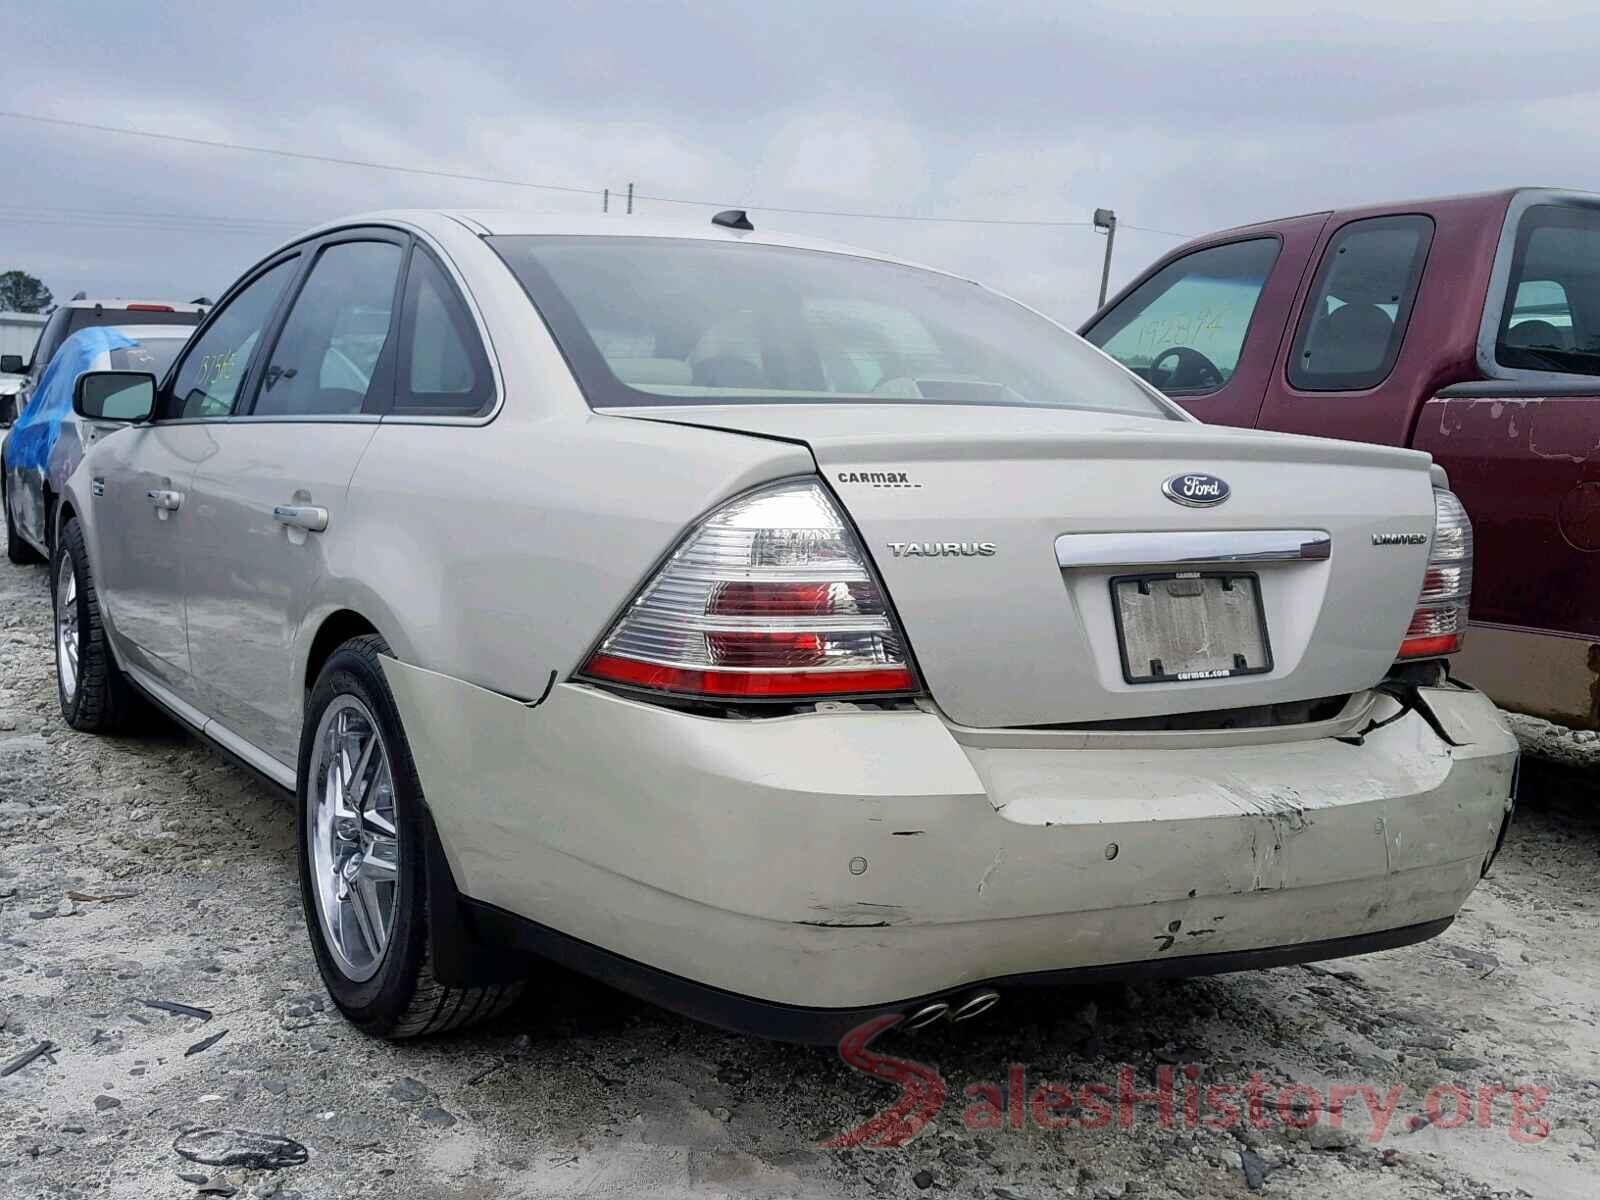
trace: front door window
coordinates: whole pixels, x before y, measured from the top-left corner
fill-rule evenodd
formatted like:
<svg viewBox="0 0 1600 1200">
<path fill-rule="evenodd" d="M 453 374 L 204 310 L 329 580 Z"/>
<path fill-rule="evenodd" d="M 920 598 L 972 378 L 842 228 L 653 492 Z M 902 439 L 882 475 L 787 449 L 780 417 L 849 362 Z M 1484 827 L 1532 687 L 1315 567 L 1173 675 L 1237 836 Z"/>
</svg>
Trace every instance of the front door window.
<svg viewBox="0 0 1600 1200">
<path fill-rule="evenodd" d="M 211 418 L 232 415 L 255 347 L 299 261 L 297 255 L 275 264 L 235 295 L 188 351 L 171 389 L 173 410 L 167 415 L 180 418 Z"/>
<path fill-rule="evenodd" d="M 1234 375 L 1252 315 L 1280 247 L 1276 238 L 1259 238 L 1199 250 L 1167 265 L 1120 302 L 1084 335 L 1132 371 L 1170 395 L 1201 396 L 1221 389 Z"/>
</svg>

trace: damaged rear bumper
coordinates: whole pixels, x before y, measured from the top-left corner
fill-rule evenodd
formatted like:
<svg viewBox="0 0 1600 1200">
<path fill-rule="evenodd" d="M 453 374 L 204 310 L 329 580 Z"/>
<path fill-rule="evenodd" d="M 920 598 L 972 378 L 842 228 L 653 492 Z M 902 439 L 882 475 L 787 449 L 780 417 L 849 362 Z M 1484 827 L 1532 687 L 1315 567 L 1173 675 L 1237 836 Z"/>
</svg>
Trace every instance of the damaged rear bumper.
<svg viewBox="0 0 1600 1200">
<path fill-rule="evenodd" d="M 455 882 L 485 935 L 519 943 L 716 1022 L 785 1037 L 831 1037 L 839 1025 L 924 998 L 961 995 L 986 982 L 1026 983 L 1215 972 L 1355 953 L 1420 940 L 1444 929 L 1487 866 L 1508 817 L 1517 747 L 1490 703 L 1473 690 L 1429 689 L 1418 694 L 1429 711 L 1403 714 L 1360 737 L 1207 745 L 1221 740 L 1120 737 L 1095 750 L 1093 737 L 969 738 L 931 711 L 836 712 L 746 721 L 691 716 L 575 685 L 560 685 L 536 708 L 435 673 L 385 660 L 425 792 Z"/>
</svg>

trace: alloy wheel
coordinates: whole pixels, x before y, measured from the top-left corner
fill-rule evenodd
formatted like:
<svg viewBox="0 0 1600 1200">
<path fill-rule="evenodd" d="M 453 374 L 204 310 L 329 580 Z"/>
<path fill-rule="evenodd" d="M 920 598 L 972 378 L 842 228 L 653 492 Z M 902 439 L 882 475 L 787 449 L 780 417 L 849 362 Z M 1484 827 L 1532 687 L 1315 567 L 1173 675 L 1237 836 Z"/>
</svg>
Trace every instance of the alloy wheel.
<svg viewBox="0 0 1600 1200">
<path fill-rule="evenodd" d="M 356 983 L 369 979 L 378 971 L 392 935 L 399 901 L 399 837 L 392 772 L 383 737 L 370 710 L 354 695 L 338 695 L 322 714 L 316 733 L 307 784 L 306 830 L 311 862 L 311 884 L 325 941 L 342 974 Z"/>
<path fill-rule="evenodd" d="M 78 686 L 80 644 L 76 576 L 71 555 L 63 553 L 58 571 L 56 593 L 56 653 L 58 674 L 63 697 L 70 705 Z"/>
</svg>

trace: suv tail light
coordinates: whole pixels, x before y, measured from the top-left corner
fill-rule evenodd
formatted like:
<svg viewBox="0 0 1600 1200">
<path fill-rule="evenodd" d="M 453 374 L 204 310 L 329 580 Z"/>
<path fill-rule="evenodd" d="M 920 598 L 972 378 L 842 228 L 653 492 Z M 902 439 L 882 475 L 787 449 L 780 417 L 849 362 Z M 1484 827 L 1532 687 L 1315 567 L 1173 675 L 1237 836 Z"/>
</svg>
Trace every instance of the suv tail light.
<svg viewBox="0 0 1600 1200">
<path fill-rule="evenodd" d="M 1459 651 L 1466 633 L 1473 568 L 1473 536 L 1470 521 L 1459 499 L 1450 490 L 1435 489 L 1435 526 L 1421 596 L 1397 655 L 1402 658 L 1427 658 Z"/>
<path fill-rule="evenodd" d="M 589 678 L 685 695 L 747 700 L 816 698 L 915 692 L 917 685 L 897 621 L 856 537 L 819 480 L 794 479 L 758 489 L 730 501 L 696 524 L 613 626 L 579 672 Z"/>
</svg>

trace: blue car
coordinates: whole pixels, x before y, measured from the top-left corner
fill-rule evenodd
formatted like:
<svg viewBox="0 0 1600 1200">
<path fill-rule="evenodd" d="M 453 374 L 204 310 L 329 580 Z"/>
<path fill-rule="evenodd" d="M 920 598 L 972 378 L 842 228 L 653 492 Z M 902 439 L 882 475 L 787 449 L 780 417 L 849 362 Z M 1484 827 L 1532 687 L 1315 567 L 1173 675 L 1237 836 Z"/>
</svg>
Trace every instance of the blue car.
<svg viewBox="0 0 1600 1200">
<path fill-rule="evenodd" d="M 67 337 L 50 361 L 25 407 L 0 448 L 0 501 L 5 513 L 7 555 L 13 563 L 33 562 L 49 556 L 49 517 L 63 484 L 94 440 L 121 427 L 117 423 L 88 421 L 73 412 L 73 390 L 78 376 L 91 369 L 148 372 L 162 377 L 186 341 L 191 329 L 181 325 L 91 326 Z"/>
</svg>

